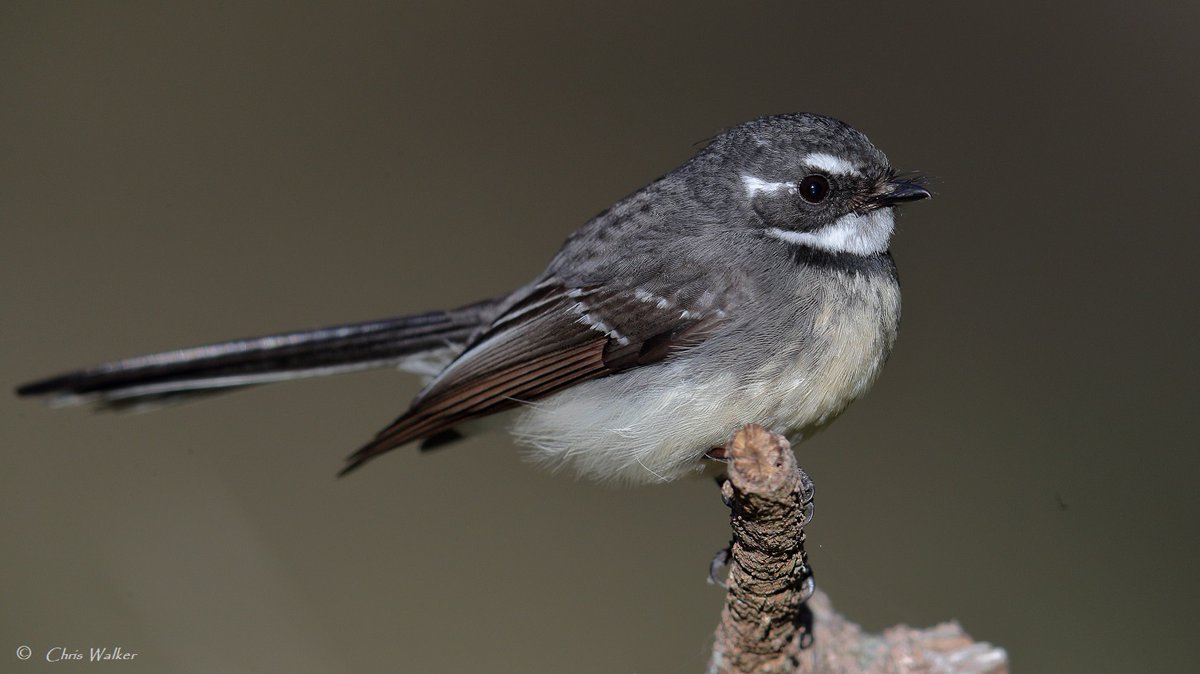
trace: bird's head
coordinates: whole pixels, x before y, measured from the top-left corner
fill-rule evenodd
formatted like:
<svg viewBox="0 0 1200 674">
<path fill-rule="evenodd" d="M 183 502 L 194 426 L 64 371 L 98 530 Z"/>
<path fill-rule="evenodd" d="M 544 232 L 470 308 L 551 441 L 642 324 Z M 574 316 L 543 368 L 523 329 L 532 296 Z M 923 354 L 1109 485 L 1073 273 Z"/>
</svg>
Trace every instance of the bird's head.
<svg viewBox="0 0 1200 674">
<path fill-rule="evenodd" d="M 765 234 L 789 243 L 837 254 L 874 255 L 887 251 L 894 226 L 894 205 L 931 197 L 920 176 L 903 176 L 893 169 L 884 153 L 873 146 L 864 134 L 837 120 L 815 114 L 801 113 L 763 117 L 726 131 L 714 139 L 708 150 L 722 156 L 722 174 L 754 214 L 752 225 L 761 228 Z"/>
</svg>

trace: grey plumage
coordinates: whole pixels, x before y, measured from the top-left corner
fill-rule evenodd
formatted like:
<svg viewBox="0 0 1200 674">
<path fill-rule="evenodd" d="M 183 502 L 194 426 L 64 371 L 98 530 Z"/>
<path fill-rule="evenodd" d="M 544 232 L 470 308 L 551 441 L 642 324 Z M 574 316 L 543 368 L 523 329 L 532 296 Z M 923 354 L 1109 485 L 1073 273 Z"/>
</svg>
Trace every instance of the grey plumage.
<svg viewBox="0 0 1200 674">
<path fill-rule="evenodd" d="M 899 290 L 889 250 L 893 205 L 929 196 L 917 183 L 897 179 L 887 160 L 862 134 L 831 118 L 796 113 L 759 119 L 723 132 L 687 163 L 613 206 L 573 233 L 540 277 L 507 297 L 457 311 L 453 326 L 418 344 L 405 337 L 385 340 L 388 359 L 367 360 L 368 348 L 338 361 L 340 367 L 396 361 L 433 352 L 435 345 L 449 362 L 397 420 L 351 457 L 346 472 L 389 449 L 420 439 L 438 439 L 479 418 L 514 408 L 513 436 L 552 466 L 570 464 L 587 477 L 634 482 L 672 479 L 698 468 L 703 455 L 743 423 L 756 422 L 799 439 L 830 420 L 873 383 L 895 340 L 900 314 Z M 144 367 L 162 360 L 192 372 L 167 376 L 167 382 L 184 383 L 174 393 L 193 391 L 219 374 L 192 351 L 118 363 L 21 388 L 23 394 L 88 393 L 112 400 L 130 400 L 164 375 Z M 248 365 L 260 379 L 275 371 L 270 348 L 253 351 Z M 305 359 L 342 346 L 335 340 L 315 340 Z M 293 360 L 290 372 L 305 372 Z"/>
</svg>

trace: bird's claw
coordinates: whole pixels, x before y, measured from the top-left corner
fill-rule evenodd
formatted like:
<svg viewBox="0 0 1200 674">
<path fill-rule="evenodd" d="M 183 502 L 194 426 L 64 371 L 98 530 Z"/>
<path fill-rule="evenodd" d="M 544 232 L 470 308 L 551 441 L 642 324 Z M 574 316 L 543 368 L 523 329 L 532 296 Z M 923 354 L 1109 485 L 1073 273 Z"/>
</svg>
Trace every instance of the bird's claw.
<svg viewBox="0 0 1200 674">
<path fill-rule="evenodd" d="M 710 562 L 708 577 L 708 582 L 724 589 L 729 589 L 726 583 L 720 576 L 721 569 L 728 565 L 732 553 L 731 546 L 729 546 L 720 550 L 715 554 Z"/>
</svg>

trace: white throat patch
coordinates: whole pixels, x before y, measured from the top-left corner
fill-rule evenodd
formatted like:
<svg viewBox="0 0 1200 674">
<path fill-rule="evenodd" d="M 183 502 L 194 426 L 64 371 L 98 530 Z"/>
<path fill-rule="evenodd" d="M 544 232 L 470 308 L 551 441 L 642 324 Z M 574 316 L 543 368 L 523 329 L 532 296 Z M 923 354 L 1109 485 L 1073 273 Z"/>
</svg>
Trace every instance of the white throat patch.
<svg viewBox="0 0 1200 674">
<path fill-rule="evenodd" d="M 850 253 L 860 255 L 873 255 L 887 250 L 894 227 L 894 218 L 893 209 L 889 207 L 873 210 L 865 214 L 849 214 L 840 218 L 830 225 L 818 230 L 809 232 L 799 232 L 776 228 L 767 229 L 765 234 L 789 243 L 804 245 L 834 253 Z"/>
</svg>

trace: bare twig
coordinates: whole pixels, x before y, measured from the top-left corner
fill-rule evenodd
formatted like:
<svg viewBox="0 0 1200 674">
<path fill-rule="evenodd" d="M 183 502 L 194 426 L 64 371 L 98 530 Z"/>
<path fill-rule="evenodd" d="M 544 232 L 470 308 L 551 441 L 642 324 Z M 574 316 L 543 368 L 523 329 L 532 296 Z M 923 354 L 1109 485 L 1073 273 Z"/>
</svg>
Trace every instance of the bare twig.
<svg viewBox="0 0 1200 674">
<path fill-rule="evenodd" d="M 812 576 L 804 550 L 804 526 L 812 518 L 812 482 L 798 466 L 787 440 L 753 424 L 738 431 L 725 449 L 729 478 L 722 486 L 722 496 L 731 508 L 732 537 L 726 602 L 717 631 L 709 670 L 710 674 L 758 673 L 921 674 L 1003 674 L 1008 671 L 1006 651 L 982 642 L 973 642 L 956 623 L 945 623 L 922 631 L 898 625 L 879 635 L 864 634 L 860 628 L 832 610 L 828 597 L 819 592 L 813 594 Z"/>
<path fill-rule="evenodd" d="M 796 672 L 802 648 L 811 640 L 811 615 L 804 603 L 811 594 L 811 573 L 805 560 L 803 527 L 811 515 L 812 483 L 799 468 L 787 440 L 754 424 L 740 429 L 725 448 L 729 476 L 721 491 L 731 508 L 731 523 L 733 530 L 726 602 L 717 631 L 710 671 L 722 674 L 740 672 Z"/>
</svg>

